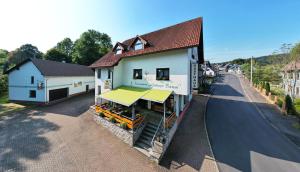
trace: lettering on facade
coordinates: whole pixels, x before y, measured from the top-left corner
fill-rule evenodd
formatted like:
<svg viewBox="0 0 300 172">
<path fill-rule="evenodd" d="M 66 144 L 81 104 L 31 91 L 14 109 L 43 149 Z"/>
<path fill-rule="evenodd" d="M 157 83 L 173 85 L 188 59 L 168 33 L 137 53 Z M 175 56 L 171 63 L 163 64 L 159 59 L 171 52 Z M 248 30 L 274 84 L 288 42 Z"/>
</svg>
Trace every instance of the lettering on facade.
<svg viewBox="0 0 300 172">
<path fill-rule="evenodd" d="M 198 87 L 198 64 L 194 63 L 192 63 L 192 72 L 191 70 L 192 74 L 192 87 L 193 89 L 197 89 Z"/>
</svg>

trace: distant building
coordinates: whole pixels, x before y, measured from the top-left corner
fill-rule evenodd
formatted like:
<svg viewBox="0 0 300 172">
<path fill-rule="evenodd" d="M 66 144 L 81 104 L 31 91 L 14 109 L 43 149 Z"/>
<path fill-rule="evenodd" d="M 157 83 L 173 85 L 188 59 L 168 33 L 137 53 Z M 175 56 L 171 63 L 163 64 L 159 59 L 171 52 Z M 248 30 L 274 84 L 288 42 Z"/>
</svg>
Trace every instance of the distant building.
<svg viewBox="0 0 300 172">
<path fill-rule="evenodd" d="M 94 74 L 93 70 L 85 66 L 75 64 L 71 64 L 39 59 L 33 58 L 24 61 L 12 68 L 5 73 L 8 74 L 8 78 L 9 100 L 14 101 L 21 101 L 42 103 L 46 103 L 80 93 L 87 92 L 94 88 L 95 85 L 94 80 L 95 82 Z"/>
<path fill-rule="evenodd" d="M 300 62 L 296 62 L 296 66 L 295 67 L 295 62 L 292 62 L 288 64 L 284 67 L 282 74 L 282 78 L 283 80 L 282 84 L 285 94 L 288 95 L 292 96 L 294 92 L 295 97 L 300 97 Z M 295 73 L 294 74 L 296 68 L 297 72 L 295 76 Z"/>
</svg>

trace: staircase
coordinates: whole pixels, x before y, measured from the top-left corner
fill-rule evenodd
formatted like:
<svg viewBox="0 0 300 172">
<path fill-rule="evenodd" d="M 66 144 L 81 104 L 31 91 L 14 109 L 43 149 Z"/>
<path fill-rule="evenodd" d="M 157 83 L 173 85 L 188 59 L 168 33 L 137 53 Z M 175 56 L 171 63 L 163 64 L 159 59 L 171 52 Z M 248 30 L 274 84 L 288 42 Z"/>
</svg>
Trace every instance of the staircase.
<svg viewBox="0 0 300 172">
<path fill-rule="evenodd" d="M 135 148 L 149 157 L 150 157 L 149 151 L 150 152 L 152 148 L 152 147 L 151 143 L 156 131 L 158 127 L 158 125 L 150 122 L 148 122 L 142 132 L 138 140 L 137 140 L 135 144 Z"/>
</svg>

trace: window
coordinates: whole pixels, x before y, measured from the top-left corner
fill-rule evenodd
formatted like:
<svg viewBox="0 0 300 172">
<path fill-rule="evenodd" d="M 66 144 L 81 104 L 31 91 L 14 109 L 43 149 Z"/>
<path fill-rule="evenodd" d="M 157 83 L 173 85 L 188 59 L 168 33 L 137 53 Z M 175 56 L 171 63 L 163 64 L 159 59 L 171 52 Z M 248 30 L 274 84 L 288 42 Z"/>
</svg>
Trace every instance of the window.
<svg viewBox="0 0 300 172">
<path fill-rule="evenodd" d="M 34 84 L 34 76 L 31 76 L 31 84 Z"/>
<path fill-rule="evenodd" d="M 156 80 L 169 80 L 169 68 L 157 68 L 156 73 Z"/>
<path fill-rule="evenodd" d="M 116 49 L 116 54 L 122 54 L 122 50 L 120 49 Z"/>
<path fill-rule="evenodd" d="M 29 95 L 30 98 L 36 98 L 36 91 L 34 90 L 30 90 Z"/>
<path fill-rule="evenodd" d="M 139 39 L 135 44 L 135 45 L 134 49 L 137 50 L 143 49 L 143 44 Z"/>
<path fill-rule="evenodd" d="M 142 79 L 142 69 L 134 69 L 133 72 L 133 79 Z"/>
<path fill-rule="evenodd" d="M 112 78 L 111 77 L 111 72 L 108 68 L 108 79 Z"/>
<path fill-rule="evenodd" d="M 116 54 L 122 54 L 122 49 L 119 45 L 116 49 Z"/>
<path fill-rule="evenodd" d="M 98 69 L 97 72 L 97 76 L 99 80 L 101 77 L 101 69 Z"/>
<path fill-rule="evenodd" d="M 101 93 L 101 86 L 98 86 L 98 95 L 102 94 Z"/>
</svg>

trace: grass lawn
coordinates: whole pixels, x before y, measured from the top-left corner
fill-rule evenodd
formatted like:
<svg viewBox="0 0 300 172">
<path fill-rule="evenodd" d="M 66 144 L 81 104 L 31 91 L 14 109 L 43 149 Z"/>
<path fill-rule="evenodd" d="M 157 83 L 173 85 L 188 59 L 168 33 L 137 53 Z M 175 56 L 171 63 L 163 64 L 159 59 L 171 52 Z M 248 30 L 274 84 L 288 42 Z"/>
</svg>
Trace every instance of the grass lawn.
<svg viewBox="0 0 300 172">
<path fill-rule="evenodd" d="M 2 104 L 9 103 L 8 99 L 8 95 L 9 94 L 5 93 L 4 94 L 0 96 L 0 104 Z"/>
<path fill-rule="evenodd" d="M 8 95 L 7 93 L 0 96 L 0 117 L 4 115 L 8 115 L 11 112 L 13 112 L 21 110 L 26 108 L 26 106 L 19 104 L 14 103 L 10 103 L 8 100 Z"/>
</svg>

